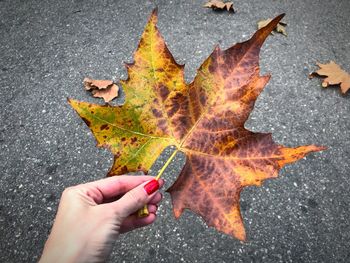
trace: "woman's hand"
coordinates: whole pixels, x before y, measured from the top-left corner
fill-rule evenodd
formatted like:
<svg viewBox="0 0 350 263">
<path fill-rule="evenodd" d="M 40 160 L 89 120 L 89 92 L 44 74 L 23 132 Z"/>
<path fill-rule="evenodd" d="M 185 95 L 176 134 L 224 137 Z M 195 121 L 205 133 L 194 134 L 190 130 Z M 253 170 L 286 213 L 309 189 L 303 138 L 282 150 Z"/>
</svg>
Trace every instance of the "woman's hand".
<svg viewBox="0 0 350 263">
<path fill-rule="evenodd" d="M 116 176 L 100 180 L 67 188 L 62 195 L 53 227 L 50 235 L 45 245 L 43 254 L 39 262 L 98 262 L 105 261 L 111 252 L 115 241 L 119 234 L 127 232 L 140 227 L 148 225 L 154 222 L 156 218 L 157 204 L 162 200 L 162 195 L 157 191 L 163 184 L 163 180 L 156 181 L 150 176 Z M 139 218 L 136 212 L 146 204 L 150 213 L 147 217 Z"/>
</svg>

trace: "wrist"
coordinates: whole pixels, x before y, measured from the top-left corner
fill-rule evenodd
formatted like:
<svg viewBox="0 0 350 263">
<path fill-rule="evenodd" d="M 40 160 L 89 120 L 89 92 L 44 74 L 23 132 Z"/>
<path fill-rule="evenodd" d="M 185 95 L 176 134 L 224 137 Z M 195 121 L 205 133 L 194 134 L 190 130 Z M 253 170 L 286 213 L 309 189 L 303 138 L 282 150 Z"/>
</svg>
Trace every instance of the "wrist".
<svg viewBox="0 0 350 263">
<path fill-rule="evenodd" d="M 61 263 L 85 262 L 84 257 L 85 246 L 83 246 L 77 242 L 60 242 L 62 243 L 56 242 L 50 243 L 50 240 L 48 240 L 47 244 L 45 244 L 44 250 L 42 255 L 39 261 L 41 263 Z"/>
</svg>

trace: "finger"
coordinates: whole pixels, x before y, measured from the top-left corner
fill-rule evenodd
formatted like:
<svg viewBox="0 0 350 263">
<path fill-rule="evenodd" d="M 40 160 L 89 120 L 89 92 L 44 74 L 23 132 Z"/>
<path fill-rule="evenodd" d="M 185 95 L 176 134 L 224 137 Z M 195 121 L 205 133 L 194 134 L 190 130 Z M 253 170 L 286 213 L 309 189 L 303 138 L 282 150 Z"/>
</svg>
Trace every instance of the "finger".
<svg viewBox="0 0 350 263">
<path fill-rule="evenodd" d="M 99 201 L 99 205 L 103 200 L 103 203 L 110 203 L 115 201 L 119 199 L 124 195 L 122 194 L 118 194 L 120 195 L 117 195 L 111 198 L 104 198 L 100 203 Z M 152 203 L 156 204 L 161 200 L 157 201 L 159 197 L 159 194 L 155 195 L 157 196 L 155 200 L 154 201 L 153 199 L 149 202 Z M 159 182 L 161 188 L 164 184 L 164 180 L 160 179 Z M 161 197 L 160 199 L 162 199 L 162 195 L 160 193 Z M 95 200 L 97 203 L 96 199 L 95 197 Z"/>
<path fill-rule="evenodd" d="M 145 205 L 149 203 L 152 199 L 156 195 L 160 185 L 158 181 L 153 179 L 153 180 L 147 182 L 142 184 L 127 192 L 123 197 L 109 205 L 113 207 L 114 211 L 120 216 L 122 220 L 124 219 L 141 208 Z"/>
<path fill-rule="evenodd" d="M 147 207 L 148 212 L 151 213 L 156 213 L 158 210 L 158 205 L 154 204 L 148 204 Z M 136 212 L 130 215 L 124 219 L 124 221 L 131 217 L 140 217 L 138 213 L 138 211 L 136 211 Z"/>
<path fill-rule="evenodd" d="M 96 189 L 100 192 L 102 196 L 102 200 L 94 200 L 99 203 L 105 200 L 110 199 L 119 195 L 123 194 L 128 191 L 145 182 L 153 179 L 153 176 L 134 176 L 123 175 L 119 176 L 114 176 L 88 183 L 83 184 L 89 188 L 91 187 Z"/>
<path fill-rule="evenodd" d="M 156 219 L 156 215 L 157 214 L 149 212 L 151 213 L 146 217 L 143 217 L 141 218 L 136 215 L 129 216 L 129 217 L 124 220 L 122 224 L 120 229 L 120 233 L 125 233 L 133 230 L 137 228 L 143 227 L 152 224 Z"/>
<path fill-rule="evenodd" d="M 153 204 L 149 204 L 148 203 L 147 208 L 149 212 L 149 213 L 153 213 L 155 214 L 157 212 L 158 208 L 158 206 Z M 134 215 L 137 216 L 138 216 L 136 212 Z"/>
<path fill-rule="evenodd" d="M 160 187 L 161 188 L 164 184 L 165 183 L 164 179 L 158 179 L 158 180 Z"/>
<path fill-rule="evenodd" d="M 158 193 L 156 193 L 154 197 L 150 200 L 148 204 L 152 204 L 156 205 L 162 200 L 163 196 L 159 191 Z"/>
</svg>

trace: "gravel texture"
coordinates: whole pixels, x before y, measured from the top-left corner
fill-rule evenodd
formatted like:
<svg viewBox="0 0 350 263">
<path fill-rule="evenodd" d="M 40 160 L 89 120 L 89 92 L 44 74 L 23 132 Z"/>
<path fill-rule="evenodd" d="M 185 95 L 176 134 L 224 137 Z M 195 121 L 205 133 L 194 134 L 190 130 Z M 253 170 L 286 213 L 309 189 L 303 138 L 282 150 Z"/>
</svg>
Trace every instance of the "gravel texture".
<svg viewBox="0 0 350 263">
<path fill-rule="evenodd" d="M 292 1 L 288 0 L 234 1 L 238 13 L 216 12 L 201 7 L 205 1 L 68 1 L 0 0 L 0 78 L 1 82 L 0 143 L 0 262 L 33 262 L 37 261 L 51 227 L 61 192 L 68 186 L 104 177 L 112 162 L 112 156 L 107 150 L 96 148 L 92 134 L 66 101 L 67 97 L 98 102 L 82 89 L 82 80 L 86 76 L 116 80 L 127 76 L 122 62 L 130 62 L 148 17 L 155 6 L 159 8 L 159 28 L 176 60 L 186 64 L 185 73 L 187 81 L 192 81 L 196 70 L 218 42 L 223 49 L 247 39 L 255 32 L 259 20 L 286 13 L 288 37 L 277 34 L 268 38 L 261 52 L 261 74 L 272 73 L 272 78 L 259 98 L 246 126 L 253 131 L 272 132 L 276 142 L 289 146 L 312 144 L 327 145 L 329 150 L 312 155 L 283 169 L 278 179 L 266 181 L 262 187 L 249 187 L 244 190 L 241 197 L 241 207 L 248 237 L 247 242 L 243 243 L 207 227 L 199 217 L 188 211 L 178 220 L 174 220 L 168 194 L 161 205 L 158 219 L 154 225 L 122 236 L 117 242 L 110 262 L 350 262 L 349 160 L 350 154 L 350 110 L 349 95 L 341 95 L 338 88 L 322 89 L 320 79 L 308 80 L 308 74 L 317 68 L 315 62 L 335 61 L 350 73 L 350 0 L 323 0 Z M 183 159 L 179 157 L 166 174 L 167 186 L 173 181 Z M 166 154 L 160 158 L 154 170 L 166 159 Z"/>
</svg>

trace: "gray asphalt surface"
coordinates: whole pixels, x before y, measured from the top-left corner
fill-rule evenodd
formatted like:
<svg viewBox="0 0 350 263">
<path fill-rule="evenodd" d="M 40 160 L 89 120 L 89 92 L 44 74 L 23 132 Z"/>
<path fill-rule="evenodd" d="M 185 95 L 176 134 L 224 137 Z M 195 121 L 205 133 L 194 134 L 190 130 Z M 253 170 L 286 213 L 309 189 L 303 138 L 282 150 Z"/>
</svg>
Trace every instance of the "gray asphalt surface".
<svg viewBox="0 0 350 263">
<path fill-rule="evenodd" d="M 188 211 L 177 221 L 173 217 L 170 204 L 170 197 L 166 195 L 156 223 L 150 227 L 122 236 L 116 243 L 110 262 L 350 262 L 350 212 L 349 205 L 350 171 L 349 167 L 350 147 L 350 97 L 341 95 L 338 88 L 322 89 L 319 79 L 308 80 L 308 74 L 317 68 L 315 62 L 335 61 L 350 73 L 350 0 L 310 1 L 271 0 L 253 1 L 235 0 L 238 13 L 216 12 L 201 7 L 204 1 L 69 1 L 0 0 L 0 80 L 1 85 L 0 142 L 0 262 L 35 262 L 39 257 L 53 220 L 60 195 L 65 187 L 104 177 L 112 163 L 112 155 L 106 150 L 96 148 L 92 134 L 66 101 L 68 97 L 94 102 L 101 102 L 91 97 L 82 89 L 82 81 L 85 76 L 116 80 L 127 76 L 122 62 L 132 62 L 132 56 L 151 11 L 157 4 L 159 11 L 159 28 L 176 60 L 186 64 L 185 71 L 187 82 L 192 80 L 196 70 L 218 42 L 224 48 L 247 39 L 255 32 L 257 21 L 286 12 L 288 38 L 279 34 L 269 37 L 261 52 L 261 74 L 271 73 L 273 77 L 257 101 L 256 106 L 246 126 L 253 131 L 272 132 L 276 142 L 289 146 L 316 144 L 329 146 L 327 151 L 310 155 L 304 159 L 283 169 L 278 179 L 268 181 L 261 187 L 246 188 L 242 194 L 241 208 L 248 236 L 247 242 L 243 243 L 207 227 L 200 218 Z M 173 180 L 181 160 L 177 159 L 166 175 L 168 187 Z M 158 162 L 164 161 L 165 155 Z"/>
</svg>

